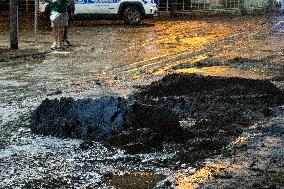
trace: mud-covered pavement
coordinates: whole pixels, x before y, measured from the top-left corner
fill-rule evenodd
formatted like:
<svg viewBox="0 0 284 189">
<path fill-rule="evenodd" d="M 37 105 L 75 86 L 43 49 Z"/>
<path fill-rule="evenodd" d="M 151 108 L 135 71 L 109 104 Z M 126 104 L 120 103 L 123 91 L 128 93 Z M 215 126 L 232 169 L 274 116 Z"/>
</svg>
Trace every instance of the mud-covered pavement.
<svg viewBox="0 0 284 189">
<path fill-rule="evenodd" d="M 33 135 L 27 127 L 29 114 L 46 98 L 71 97 L 75 99 L 88 98 L 95 98 L 107 95 L 117 95 L 125 97 L 139 86 L 149 84 L 169 73 L 197 73 L 216 76 L 230 76 L 255 79 L 267 79 L 283 90 L 284 66 L 282 61 L 284 48 L 283 37 L 281 33 L 272 31 L 275 24 L 275 18 L 261 18 L 257 17 L 243 18 L 234 17 L 224 18 L 214 18 L 153 19 L 137 27 L 128 27 L 117 21 L 112 22 L 104 21 L 73 21 L 70 33 L 70 40 L 73 44 L 72 48 L 59 52 L 51 52 L 47 50 L 51 44 L 49 31 L 42 29 L 36 37 L 32 35 L 31 20 L 27 19 L 21 21 L 20 28 L 20 51 L 7 51 L 8 45 L 7 18 L 2 18 L 0 33 L 0 61 L 1 65 L 0 76 L 0 122 L 1 126 L 0 137 L 0 162 L 1 166 L 0 175 L 0 188 L 84 188 L 96 188 L 112 185 L 120 187 L 145 188 L 153 187 L 167 176 L 169 181 L 164 182 L 163 185 L 175 185 L 174 176 L 181 188 L 195 187 L 201 180 L 206 181 L 202 174 L 209 175 L 201 169 L 192 169 L 193 164 L 181 162 L 177 160 L 173 161 L 177 156 L 177 152 L 161 152 L 130 155 L 121 149 L 108 149 L 100 143 L 96 143 L 90 148 L 86 150 L 82 149 L 80 140 L 60 139 Z M 280 155 L 275 163 L 277 167 L 284 157 Z M 283 137 L 279 136 L 276 140 L 277 144 L 283 143 Z M 276 115 L 281 118 L 282 113 L 268 115 L 267 120 Z M 276 187 L 280 186 L 281 180 L 274 183 Z M 282 121 L 278 123 L 279 128 L 283 127 Z M 116 178 L 124 178 L 128 183 L 122 181 Z M 261 181 L 256 185 L 266 186 Z M 229 178 L 217 176 L 213 178 Z M 143 182 L 136 182 L 136 178 Z M 214 179 L 210 184 L 214 186 Z M 272 130 L 276 133 L 280 130 Z"/>
</svg>

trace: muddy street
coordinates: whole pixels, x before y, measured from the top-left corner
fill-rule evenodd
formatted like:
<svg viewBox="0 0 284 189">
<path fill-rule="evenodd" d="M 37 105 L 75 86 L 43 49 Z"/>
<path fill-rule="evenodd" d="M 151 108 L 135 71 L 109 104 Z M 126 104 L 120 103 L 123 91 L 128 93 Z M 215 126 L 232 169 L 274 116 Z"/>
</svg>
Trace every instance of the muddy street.
<svg viewBox="0 0 284 189">
<path fill-rule="evenodd" d="M 137 27 L 126 26 L 119 22 L 79 21 L 73 21 L 70 33 L 70 39 L 74 45 L 71 49 L 63 52 L 49 52 L 48 49 L 51 43 L 51 33 L 43 26 L 36 38 L 32 33 L 32 23 L 29 17 L 20 21 L 20 52 L 9 52 L 5 49 L 9 46 L 9 38 L 7 24 L 7 18 L 1 18 L 5 21 L 1 23 L 1 81 L 1 99 L 3 112 L 9 112 L 9 107 L 5 104 L 24 103 L 26 107 L 29 100 L 32 104 L 38 100 L 30 99 L 57 95 L 61 96 L 82 97 L 95 97 L 110 93 L 129 94 L 133 85 L 147 84 L 168 73 L 175 72 L 188 72 L 203 73 L 211 75 L 231 75 L 249 78 L 265 78 L 264 71 L 251 65 L 251 69 L 239 69 L 241 62 L 235 68 L 225 64 L 224 60 L 237 57 L 240 49 L 247 54 L 251 51 L 246 43 L 248 39 L 268 22 L 265 18 L 235 18 L 209 19 L 183 18 L 179 20 L 169 20 L 165 19 L 148 21 Z M 277 49 L 268 53 L 264 50 L 260 49 L 253 58 L 263 59 L 278 55 Z M 185 66 L 196 62 L 206 62 L 211 61 L 200 66 Z"/>
<path fill-rule="evenodd" d="M 283 59 L 284 45 L 284 34 L 273 30 L 281 17 L 249 17 L 229 16 L 200 18 L 196 17 L 179 17 L 175 18 L 161 17 L 145 21 L 139 26 L 128 26 L 119 21 L 75 20 L 71 21 L 70 40 L 73 46 L 63 51 L 49 51 L 51 43 L 51 31 L 41 23 L 39 34 L 33 35 L 33 20 L 28 16 L 20 18 L 20 51 L 8 51 L 9 43 L 8 18 L 2 15 L 0 26 L 0 188 L 143 188 L 169 188 L 226 187 L 241 177 L 248 186 L 254 188 L 249 179 L 256 180 L 255 187 L 281 186 L 283 171 L 283 152 L 283 136 L 276 133 L 283 133 L 283 109 L 284 69 Z M 110 137 L 105 140 L 87 140 L 77 136 L 70 138 L 81 126 L 88 131 L 82 123 L 97 124 L 101 121 L 82 118 L 72 108 L 84 110 L 83 117 L 89 113 L 84 102 L 95 106 L 104 95 L 124 103 L 123 112 L 130 112 L 127 108 L 131 107 L 132 115 L 120 115 L 115 103 L 106 101 L 102 107 L 115 106 L 115 117 L 108 108 L 93 109 L 91 114 L 101 111 L 111 117 L 110 121 L 100 125 L 122 124 L 117 130 L 112 131 Z M 258 150 L 257 162 L 253 159 L 246 160 L 251 166 L 244 163 L 244 157 L 254 152 Z M 66 120 L 71 120 L 74 130 L 67 135 L 64 129 Z M 255 142 L 261 143 L 269 153 L 263 155 Z M 249 172 L 253 177 L 243 178 L 243 172 Z M 263 167 L 273 165 L 272 173 Z M 259 178 L 254 176 L 262 171 L 266 173 Z M 47 133 L 42 133 L 37 127 L 44 127 Z M 57 131 L 57 124 L 63 126 L 63 130 Z M 260 133 L 258 142 L 253 132 Z M 175 129 L 175 133 L 165 132 L 165 128 L 169 130 Z M 232 179 L 220 183 L 219 178 Z M 129 121 L 123 124 L 119 116 Z M 235 162 L 233 170 L 228 161 Z M 265 181 L 279 173 L 279 177 Z M 240 161 L 243 166 L 235 165 Z M 160 129 L 161 122 L 165 127 Z M 93 132 L 100 131 L 96 127 Z M 199 87 L 199 82 L 205 85 Z"/>
</svg>

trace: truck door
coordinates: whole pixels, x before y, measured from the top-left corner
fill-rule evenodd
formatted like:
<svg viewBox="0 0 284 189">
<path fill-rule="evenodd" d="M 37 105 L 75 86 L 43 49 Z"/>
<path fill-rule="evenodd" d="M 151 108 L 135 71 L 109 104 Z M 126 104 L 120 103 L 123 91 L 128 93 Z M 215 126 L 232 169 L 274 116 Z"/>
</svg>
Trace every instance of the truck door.
<svg viewBox="0 0 284 189">
<path fill-rule="evenodd" d="M 101 4 L 97 2 L 99 1 L 97 0 L 75 0 L 75 14 L 100 14 L 101 12 Z"/>
<path fill-rule="evenodd" d="M 102 5 L 101 10 L 103 15 L 104 14 L 117 14 L 119 6 L 119 4 L 120 0 L 100 0 Z"/>
</svg>

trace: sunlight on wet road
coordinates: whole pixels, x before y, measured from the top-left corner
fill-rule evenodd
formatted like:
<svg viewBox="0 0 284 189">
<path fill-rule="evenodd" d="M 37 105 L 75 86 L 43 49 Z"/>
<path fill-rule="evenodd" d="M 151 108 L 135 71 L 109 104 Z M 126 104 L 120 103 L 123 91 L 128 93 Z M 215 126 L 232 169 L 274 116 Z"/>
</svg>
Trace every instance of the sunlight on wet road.
<svg viewBox="0 0 284 189">
<path fill-rule="evenodd" d="M 91 21 L 74 21 L 70 30 L 70 39 L 74 46 L 69 50 L 61 52 L 51 52 L 41 59 L 27 59 L 29 66 L 22 66 L 26 64 L 18 64 L 17 66 L 9 67 L 4 66 L 0 74 L 1 78 L 5 79 L 7 72 L 10 73 L 9 79 L 16 78 L 20 80 L 45 83 L 48 85 L 50 79 L 54 81 L 51 85 L 59 90 L 64 91 L 71 86 L 84 84 L 84 87 L 76 86 L 76 92 L 84 91 L 91 87 L 90 83 L 96 82 L 98 79 L 105 80 L 111 79 L 115 77 L 128 79 L 139 78 L 143 80 L 144 77 L 167 74 L 177 65 L 192 63 L 208 58 L 213 58 L 221 53 L 223 57 L 229 57 L 234 51 L 234 43 L 229 36 L 234 36 L 245 31 L 249 33 L 257 28 L 261 20 L 255 19 L 248 20 L 234 19 L 235 23 L 230 19 L 190 19 L 172 20 L 158 20 L 148 21 L 137 27 L 130 27 L 120 24 L 112 24 L 108 22 L 101 24 Z M 232 75 L 237 75 L 243 71 L 226 68 L 211 69 L 207 68 L 196 69 L 178 70 L 176 72 L 196 72 L 211 75 L 217 75 L 224 71 Z M 51 37 L 47 31 L 41 31 L 36 43 L 46 49 Z M 25 41 L 32 41 L 32 36 L 22 34 L 28 29 L 24 28 L 20 34 Z M 224 43 L 224 39 L 229 38 L 228 43 Z M 247 74 L 242 74 L 243 77 L 250 74 L 250 70 Z M 254 77 L 257 77 L 257 73 L 252 72 Z M 20 70 L 16 73 L 15 69 Z"/>
<path fill-rule="evenodd" d="M 180 69 L 176 70 L 176 73 L 197 73 L 205 75 L 216 76 L 233 77 L 237 77 L 253 79 L 263 79 L 265 78 L 265 74 L 263 72 L 256 70 L 248 70 L 235 68 L 228 66 L 214 66 L 210 67 L 198 68 L 194 68 Z"/>
</svg>

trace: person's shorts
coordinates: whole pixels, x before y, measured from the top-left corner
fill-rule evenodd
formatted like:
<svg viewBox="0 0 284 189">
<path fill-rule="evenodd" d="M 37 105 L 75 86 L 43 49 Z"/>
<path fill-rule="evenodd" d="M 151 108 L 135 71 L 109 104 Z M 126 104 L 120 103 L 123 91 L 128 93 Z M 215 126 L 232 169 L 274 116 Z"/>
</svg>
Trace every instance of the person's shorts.
<svg viewBox="0 0 284 189">
<path fill-rule="evenodd" d="M 50 18 L 51 22 L 51 27 L 63 27 L 68 26 L 68 22 L 69 18 L 68 13 L 61 13 L 55 12 L 51 12 Z"/>
</svg>

